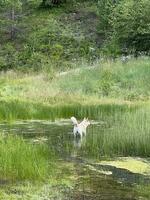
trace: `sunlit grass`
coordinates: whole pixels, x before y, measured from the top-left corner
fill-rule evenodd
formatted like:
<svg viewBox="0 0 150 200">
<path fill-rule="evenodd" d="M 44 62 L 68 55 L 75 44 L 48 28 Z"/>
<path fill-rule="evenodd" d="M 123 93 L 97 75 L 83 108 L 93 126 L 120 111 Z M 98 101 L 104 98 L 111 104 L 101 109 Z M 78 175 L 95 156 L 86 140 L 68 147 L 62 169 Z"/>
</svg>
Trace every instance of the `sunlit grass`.
<svg viewBox="0 0 150 200">
<path fill-rule="evenodd" d="M 149 105 L 133 110 L 129 110 L 125 112 L 118 112 L 117 110 L 110 114 L 105 117 L 105 122 L 104 126 L 96 127 L 91 129 L 90 133 L 86 139 L 86 143 L 81 149 L 81 154 L 86 155 L 84 156 L 91 157 L 100 158 L 104 156 L 108 157 L 121 156 L 132 156 L 149 157 L 150 153 L 150 145 L 149 147 L 150 139 L 150 114 L 149 116 L 150 110 Z"/>
<path fill-rule="evenodd" d="M 38 74 L 31 73 L 23 74 L 19 72 L 15 72 L 11 71 L 0 75 L 0 97 L 5 99 L 10 98 L 16 98 L 22 100 L 53 104 L 76 103 L 80 103 L 82 104 L 86 102 L 94 103 L 103 102 L 113 99 L 113 101 L 145 101 L 149 100 L 150 96 L 150 62 L 149 58 L 145 57 L 144 58 L 132 59 L 127 62 L 128 63 L 123 63 L 119 60 L 114 62 L 110 61 L 100 61 L 90 66 L 83 62 L 77 66 L 74 70 L 67 71 L 63 73 L 58 73 L 54 72 L 52 77 L 50 72 L 42 72 Z"/>
<path fill-rule="evenodd" d="M 16 73 L 8 73 L 1 75 L 0 79 L 1 83 L 0 92 L 1 96 L 0 105 L 0 120 L 8 120 L 10 121 L 22 119 L 46 119 L 53 120 L 63 118 L 70 118 L 71 116 L 75 116 L 79 119 L 86 117 L 107 122 L 107 130 L 100 130 L 99 134 L 94 137 L 88 136 L 86 144 L 89 149 L 88 155 L 133 155 L 148 156 L 150 152 L 149 144 L 150 140 L 149 133 L 149 122 L 150 120 L 149 115 L 150 79 L 150 63 L 149 58 L 145 57 L 144 58 L 132 59 L 125 63 L 123 63 L 119 60 L 115 62 L 108 61 L 103 62 L 99 62 L 90 67 L 86 66 L 79 66 L 78 69 L 55 75 L 52 79 L 48 79 L 49 76 L 45 74 L 36 75 L 34 74 L 23 77 L 21 73 L 17 78 Z"/>
<path fill-rule="evenodd" d="M 9 135 L 5 135 L 1 134 L 0 137 L 0 178 L 6 180 L 10 181 L 27 179 L 28 180 L 44 180 L 49 177 L 47 176 L 50 174 L 49 171 L 52 168 L 51 165 L 53 161 L 53 154 L 52 152 L 50 153 L 47 147 L 43 145 L 37 145 L 29 143 L 25 141 L 21 138 L 19 136 Z"/>
<path fill-rule="evenodd" d="M 64 75 L 57 79 L 55 83 L 59 89 L 61 87 L 61 91 L 65 91 L 67 93 L 75 94 L 80 95 L 80 94 L 88 96 L 94 95 L 100 98 L 111 98 L 125 100 L 145 100 L 149 99 L 150 93 L 149 94 L 150 82 L 150 60 L 147 58 L 138 58 L 137 60 L 133 59 L 129 60 L 127 63 L 123 63 L 119 60 L 115 62 L 110 61 L 97 63 L 89 68 L 84 67 L 77 71 L 73 71 L 67 75 Z"/>
<path fill-rule="evenodd" d="M 38 119 L 42 120 L 46 119 L 53 120 L 63 118 L 70 118 L 71 116 L 75 116 L 80 119 L 81 119 L 86 116 L 90 118 L 91 119 L 95 119 L 104 118 L 105 116 L 113 114 L 114 112 L 118 112 L 118 113 L 127 111 L 128 109 L 130 110 L 135 109 L 141 105 L 139 104 L 133 104 L 129 102 L 123 102 L 117 101 L 119 102 L 114 102 L 113 100 L 107 101 L 97 101 L 96 103 L 92 100 L 91 102 L 87 99 L 81 103 L 82 102 L 73 102 L 73 101 L 69 103 L 69 102 L 66 97 L 66 102 L 62 100 L 63 101 L 58 101 L 58 103 L 48 103 L 46 104 L 38 103 L 31 101 L 23 101 L 15 99 L 10 99 L 6 100 L 6 99 L 0 101 L 0 120 L 6 121 L 23 120 Z"/>
</svg>

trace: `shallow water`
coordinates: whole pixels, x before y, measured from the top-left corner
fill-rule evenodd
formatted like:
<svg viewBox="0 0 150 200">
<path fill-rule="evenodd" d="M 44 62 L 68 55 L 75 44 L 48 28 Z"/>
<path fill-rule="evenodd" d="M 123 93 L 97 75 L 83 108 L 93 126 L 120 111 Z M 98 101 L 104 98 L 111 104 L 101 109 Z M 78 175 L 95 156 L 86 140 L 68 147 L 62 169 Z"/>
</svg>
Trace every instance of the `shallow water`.
<svg viewBox="0 0 150 200">
<path fill-rule="evenodd" d="M 82 139 L 78 138 L 74 138 L 72 131 L 72 125 L 70 120 L 59 120 L 54 122 L 48 121 L 19 121 L 15 123 L 10 124 L 6 123 L 0 124 L 0 132 L 4 133 L 15 134 L 21 135 L 27 140 L 36 144 L 43 143 L 53 150 L 58 158 L 74 163 L 76 171 L 78 175 L 74 189 L 66 194 L 66 199 L 83 199 L 90 200 L 94 199 L 99 200 L 131 200 L 138 199 L 138 196 L 134 190 L 134 185 L 145 185 L 150 184 L 150 179 L 149 175 L 150 169 L 148 161 L 143 159 L 140 160 L 141 164 L 140 170 L 146 161 L 147 165 L 143 171 L 137 171 L 131 170 L 124 165 L 124 167 L 120 167 L 120 165 L 118 165 L 104 161 L 102 160 L 106 160 L 104 152 L 101 147 L 104 135 L 108 134 L 108 130 L 112 128 L 107 122 L 103 121 L 93 121 L 87 132 L 87 136 Z M 116 158 L 110 158 L 117 163 Z M 134 160 L 131 164 L 134 165 Z M 123 157 L 118 159 L 124 159 Z M 136 163 L 137 161 L 136 157 L 135 159 Z M 149 168 L 147 172 L 145 171 Z"/>
</svg>

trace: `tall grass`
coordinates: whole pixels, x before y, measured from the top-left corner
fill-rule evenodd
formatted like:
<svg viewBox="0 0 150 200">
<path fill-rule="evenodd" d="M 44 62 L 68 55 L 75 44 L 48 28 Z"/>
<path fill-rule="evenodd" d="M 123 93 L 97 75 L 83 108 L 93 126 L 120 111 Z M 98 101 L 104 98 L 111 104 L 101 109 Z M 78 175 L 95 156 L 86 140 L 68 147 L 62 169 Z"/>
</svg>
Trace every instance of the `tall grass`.
<svg viewBox="0 0 150 200">
<path fill-rule="evenodd" d="M 104 62 L 99 62 L 91 67 L 89 68 L 81 68 L 79 71 L 70 73 L 67 75 L 62 76 L 55 82 L 56 86 L 67 93 L 75 94 L 79 95 L 81 94 L 87 96 L 95 95 L 99 98 L 104 98 L 102 97 L 110 98 L 126 100 L 145 100 L 149 99 L 150 95 L 150 62 L 149 58 L 139 58 L 137 59 L 130 59 L 127 63 L 123 63 L 119 60 L 115 62 L 110 61 Z"/>
<path fill-rule="evenodd" d="M 118 113 L 125 112 L 129 110 L 133 110 L 137 108 L 138 106 L 137 104 L 133 105 L 127 102 L 120 102 L 116 103 L 112 101 L 108 102 L 98 102 L 97 104 L 93 104 L 89 102 L 89 104 L 84 104 L 72 102 L 72 104 L 68 105 L 68 104 L 64 102 L 55 105 L 38 103 L 34 102 L 27 101 L 13 100 L 1 100 L 0 103 L 0 120 L 5 120 L 9 121 L 20 120 L 41 119 L 40 120 L 46 119 L 53 120 L 60 118 L 69 118 L 74 115 L 75 116 L 80 119 L 86 116 L 92 119 L 105 118 L 105 116 L 110 115 L 118 111 Z"/>
<path fill-rule="evenodd" d="M 128 112 L 121 113 L 119 114 L 116 110 L 112 117 L 108 116 L 105 127 L 101 127 L 91 128 L 91 131 L 87 138 L 85 145 L 81 148 L 81 154 L 84 154 L 89 157 L 94 157 L 99 158 L 102 156 L 134 156 L 149 157 L 150 153 L 150 117 L 149 112 L 150 114 L 150 109 L 149 105 L 147 105 L 133 111 L 129 110 Z"/>
<path fill-rule="evenodd" d="M 129 112 L 123 115 L 120 120 L 116 121 L 114 127 L 108 131 L 106 138 L 105 136 L 103 146 L 105 147 L 104 149 L 104 153 L 107 154 L 111 151 L 111 153 L 127 156 L 131 155 L 132 156 L 149 156 L 150 154 L 150 149 L 149 145 L 150 141 L 150 125 L 149 127 L 150 121 L 150 114 L 149 116 L 150 111 L 149 107 L 145 107 L 147 108 L 142 108 L 137 110 L 131 114 Z"/>
<path fill-rule="evenodd" d="M 55 74 L 53 78 L 49 78 L 49 73 L 29 74 L 24 75 L 18 72 L 7 72 L 5 75 L 4 73 L 0 75 L 0 97 L 6 99 L 15 98 L 24 101 L 33 101 L 38 103 L 57 104 L 64 104 L 80 103 L 84 104 L 89 102 L 94 104 L 98 103 L 99 99 L 106 102 L 106 99 L 112 99 L 124 101 L 128 100 L 131 101 L 144 100 L 149 100 L 150 96 L 150 59 L 146 57 L 142 58 L 132 59 L 125 63 L 123 63 L 119 60 L 115 62 L 109 61 L 102 62 L 100 61 L 96 63 L 89 67 L 86 63 L 82 63 L 79 68 L 63 73 L 58 74 L 54 73 Z"/>
<path fill-rule="evenodd" d="M 29 179 L 32 180 L 43 180 L 48 177 L 49 170 L 51 169 L 49 163 L 50 159 L 52 162 L 52 154 L 50 154 L 47 147 L 42 145 L 38 145 L 38 146 L 25 142 L 23 139 L 18 136 L 10 135 L 4 135 L 0 134 L 0 178 L 3 179 L 10 181 L 17 180 Z"/>
</svg>

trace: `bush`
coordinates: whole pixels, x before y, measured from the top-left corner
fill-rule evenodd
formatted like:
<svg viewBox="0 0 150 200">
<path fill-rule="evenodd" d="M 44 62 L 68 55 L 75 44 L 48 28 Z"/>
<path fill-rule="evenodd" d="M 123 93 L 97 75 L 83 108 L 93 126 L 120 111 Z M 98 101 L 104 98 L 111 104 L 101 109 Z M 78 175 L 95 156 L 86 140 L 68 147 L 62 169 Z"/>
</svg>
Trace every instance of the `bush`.
<svg viewBox="0 0 150 200">
<path fill-rule="evenodd" d="M 8 43 L 1 49 L 0 54 L 0 71 L 1 69 L 4 70 L 11 69 L 15 67 L 16 65 L 16 63 L 18 59 L 18 53 L 12 44 Z"/>
<path fill-rule="evenodd" d="M 111 95 L 109 94 L 112 92 L 114 92 L 112 91 L 116 88 L 114 88 L 117 84 L 118 83 L 120 78 L 118 74 L 112 69 L 108 66 L 105 66 L 101 71 L 100 75 L 99 86 L 99 91 L 100 95 L 105 96 Z"/>
</svg>

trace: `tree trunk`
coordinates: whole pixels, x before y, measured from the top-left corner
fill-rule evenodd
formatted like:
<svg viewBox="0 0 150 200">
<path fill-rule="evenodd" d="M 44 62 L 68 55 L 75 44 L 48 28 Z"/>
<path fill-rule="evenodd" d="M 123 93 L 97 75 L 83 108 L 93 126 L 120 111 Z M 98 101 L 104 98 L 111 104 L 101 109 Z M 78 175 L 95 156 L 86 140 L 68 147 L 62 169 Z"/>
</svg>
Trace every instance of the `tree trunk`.
<svg viewBox="0 0 150 200">
<path fill-rule="evenodd" d="M 13 7 L 11 9 L 11 26 L 10 35 L 10 39 L 13 40 L 15 36 L 15 30 L 14 26 L 15 18 L 15 11 Z"/>
</svg>

